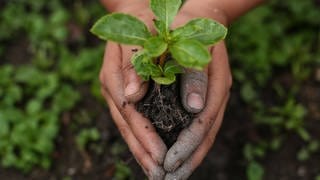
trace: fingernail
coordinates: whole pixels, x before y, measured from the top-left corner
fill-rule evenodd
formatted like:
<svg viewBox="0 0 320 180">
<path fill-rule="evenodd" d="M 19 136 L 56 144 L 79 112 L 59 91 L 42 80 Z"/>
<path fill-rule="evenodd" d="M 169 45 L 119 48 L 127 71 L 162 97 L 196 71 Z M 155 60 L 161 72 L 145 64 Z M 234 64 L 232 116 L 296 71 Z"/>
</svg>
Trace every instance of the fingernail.
<svg viewBox="0 0 320 180">
<path fill-rule="evenodd" d="M 187 99 L 187 103 L 190 108 L 200 110 L 204 107 L 204 103 L 203 100 L 200 95 L 195 93 L 192 93 L 188 95 Z"/>
<path fill-rule="evenodd" d="M 129 96 L 134 94 L 138 92 L 139 88 L 139 87 L 137 83 L 134 83 L 132 82 L 128 84 L 125 89 L 125 96 Z"/>
</svg>

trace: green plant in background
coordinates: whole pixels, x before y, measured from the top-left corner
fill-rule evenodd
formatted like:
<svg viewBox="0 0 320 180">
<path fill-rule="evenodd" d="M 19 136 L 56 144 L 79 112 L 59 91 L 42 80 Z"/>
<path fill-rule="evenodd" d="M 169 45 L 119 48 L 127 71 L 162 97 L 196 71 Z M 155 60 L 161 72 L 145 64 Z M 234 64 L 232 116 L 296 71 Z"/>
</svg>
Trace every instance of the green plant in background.
<svg viewBox="0 0 320 180">
<path fill-rule="evenodd" d="M 0 87 L 1 91 L 0 96 L 0 152 L 1 164 L 5 167 L 16 167 L 25 171 L 29 171 L 35 165 L 39 165 L 44 168 L 48 168 L 51 164 L 51 160 L 50 156 L 54 148 L 54 140 L 59 130 L 59 117 L 62 112 L 70 110 L 79 99 L 79 94 L 74 92 L 71 86 L 64 84 L 59 86 L 59 77 L 54 73 L 47 73 L 40 71 L 36 68 L 31 66 L 25 66 L 15 69 L 9 65 L 5 65 L 0 68 L 1 78 Z"/>
<path fill-rule="evenodd" d="M 0 57 L 1 61 L 0 72 L 0 161 L 1 167 L 14 167 L 25 172 L 30 171 L 33 167 L 38 166 L 49 169 L 52 159 L 52 153 L 55 147 L 55 140 L 59 132 L 61 115 L 73 109 L 77 103 L 81 102 L 79 86 L 91 86 L 92 93 L 100 100 L 98 77 L 100 64 L 90 59 L 100 59 L 103 54 L 103 47 L 87 46 L 82 36 L 85 32 L 81 32 L 80 36 L 70 39 L 71 29 L 67 25 L 73 23 L 80 31 L 86 26 L 92 15 L 88 15 L 87 10 L 97 17 L 105 12 L 99 3 L 90 3 L 85 9 L 81 1 L 74 1 L 76 9 L 66 9 L 64 4 L 58 0 L 49 1 L 40 0 L 36 2 L 30 1 L 8 1 L 0 11 Z M 11 65 L 20 54 L 23 59 L 15 65 Z M 76 44 L 79 52 L 74 51 L 70 43 Z M 18 47 L 19 53 L 10 52 Z M 95 135 L 83 139 L 91 140 Z M 26 44 L 21 49 L 19 44 Z"/>
<path fill-rule="evenodd" d="M 133 174 L 131 169 L 124 163 L 120 161 L 118 161 L 115 166 L 115 171 L 114 178 L 117 180 L 132 180 L 134 179 L 132 175 Z"/>
<path fill-rule="evenodd" d="M 263 180 L 264 170 L 263 166 L 255 159 L 261 158 L 265 155 L 266 151 L 266 147 L 265 149 L 266 144 L 262 142 L 258 145 L 248 144 L 246 144 L 243 150 L 243 153 L 245 158 L 248 162 L 248 164 L 246 170 L 247 179 L 250 180 Z"/>
<path fill-rule="evenodd" d="M 102 101 L 99 88 L 98 74 L 101 63 L 93 59 L 101 59 L 104 49 L 103 45 L 94 47 L 85 37 L 86 28 L 89 21 L 106 13 L 99 3 L 86 3 L 76 0 L 65 4 L 60 0 L 44 1 L 46 0 L 30 1 L 22 0 L 20 1 L 7 1 L 0 11 L 0 162 L 2 167 L 14 167 L 27 172 L 35 166 L 49 167 L 55 140 L 59 132 L 61 115 L 74 108 L 82 101 L 81 88 L 88 86 L 93 95 Z M 268 156 L 268 151 L 277 151 L 287 139 L 288 135 L 295 135 L 304 141 L 299 148 L 296 157 L 299 161 L 304 162 L 312 158 L 319 150 L 319 141 L 315 139 L 305 126 L 306 108 L 298 99 L 297 95 L 312 73 L 314 67 L 320 65 L 320 35 L 319 30 L 320 18 L 320 11 L 313 5 L 311 0 L 273 1 L 269 4 L 259 8 L 250 13 L 231 26 L 229 39 L 227 39 L 234 78 L 234 89 L 238 90 L 246 107 L 253 115 L 247 119 L 252 119 L 253 124 L 270 132 L 267 137 L 258 133 L 260 140 L 247 143 L 243 150 L 243 156 L 247 163 L 246 169 L 247 179 L 261 179 L 265 171 L 261 160 Z M 110 148 L 115 159 L 116 169 L 115 173 L 118 179 L 131 177 L 133 173 L 123 161 L 119 158 L 120 154 L 127 151 L 125 145 L 119 146 L 114 143 Z M 78 143 L 81 148 L 96 138 L 95 133 L 82 133 L 82 129 L 86 130 L 89 124 L 80 124 L 74 133 L 78 135 Z M 12 65 L 14 57 L 8 55 L 14 44 L 23 44 L 18 54 L 23 54 L 23 60 L 19 65 Z M 168 30 L 163 29 L 158 16 L 157 26 L 160 39 L 165 37 Z M 273 98 L 265 97 L 263 92 L 267 90 L 273 91 Z M 153 50 L 147 42 L 152 42 L 151 36 L 141 45 Z M 283 83 L 283 77 L 291 77 L 289 86 Z M 92 113 L 85 112 L 88 121 L 92 121 Z M 143 50 L 133 58 L 138 59 L 147 51 Z M 149 60 L 141 64 L 149 67 L 150 58 L 143 58 Z M 157 66 L 155 72 L 165 73 Z M 315 180 L 320 180 L 320 176 L 317 172 Z M 182 27 L 180 31 L 190 31 Z M 80 36 L 74 36 L 78 31 Z M 151 67 L 149 75 L 153 72 Z M 168 32 L 171 37 L 173 32 Z M 69 8 L 71 3 L 73 8 Z M 160 75 L 166 77 L 164 73 Z"/>
<path fill-rule="evenodd" d="M 99 131 L 95 128 L 89 128 L 85 129 L 82 129 L 78 134 L 76 137 L 76 143 L 80 150 L 85 150 L 86 146 L 91 142 L 98 141 L 100 139 L 100 135 Z"/>
<path fill-rule="evenodd" d="M 183 73 L 183 67 L 201 70 L 206 65 L 210 62 L 211 58 L 207 48 L 225 38 L 227 30 L 224 26 L 210 19 L 200 18 L 192 20 L 183 26 L 171 31 L 170 26 L 181 5 L 181 0 L 151 0 L 150 5 L 152 10 L 157 17 L 154 23 L 158 34 L 153 36 L 144 23 L 132 16 L 120 13 L 115 13 L 105 16 L 98 20 L 90 31 L 104 40 L 109 40 L 125 44 L 138 45 L 144 48 L 132 57 L 132 63 L 137 73 L 145 80 L 149 80 L 150 76 L 157 84 L 170 84 L 176 81 L 176 74 Z"/>
<path fill-rule="evenodd" d="M 242 99 L 252 114 L 250 118 L 257 127 L 266 129 L 271 133 L 266 138 L 263 134 L 259 135 L 259 142 L 254 142 L 250 143 L 250 148 L 245 146 L 244 151 L 246 160 L 248 161 L 247 170 L 249 173 L 252 169 L 252 163 L 264 158 L 269 150 L 275 151 L 281 147 L 289 134 L 295 134 L 305 141 L 307 145 L 302 147 L 297 154 L 297 158 L 301 160 L 305 159 L 314 152 L 309 148 L 314 149 L 314 139 L 306 128 L 306 122 L 307 108 L 297 100 L 298 94 L 306 80 L 309 79 L 313 69 L 320 60 L 320 48 L 319 34 L 320 12 L 317 6 L 310 0 L 305 1 L 293 0 L 289 2 L 275 0 L 251 12 L 233 24 L 230 28 L 230 37 L 227 41 L 230 52 L 235 88 L 240 90 L 240 94 Z M 269 90 L 273 92 L 272 98 L 268 97 L 264 97 L 264 92 Z M 261 149 L 257 152 L 265 152 L 257 154 L 256 150 L 249 150 L 247 149 Z M 289 81 L 290 84 L 285 84 L 284 79 Z M 246 39 L 242 42 L 238 39 Z M 248 154 L 254 154 L 248 158 Z M 248 178 L 253 177 L 247 174 Z"/>
<path fill-rule="evenodd" d="M 253 162 L 250 162 L 247 168 L 247 179 L 250 180 L 261 180 L 263 179 L 264 171 L 263 167 L 258 163 L 255 161 L 251 161 Z"/>
<path fill-rule="evenodd" d="M 309 159 L 313 153 L 314 153 L 318 152 L 320 148 L 320 144 L 319 141 L 313 140 L 314 141 L 310 141 L 306 146 L 301 148 L 298 152 L 297 155 L 297 159 L 300 161 L 305 161 Z"/>
<path fill-rule="evenodd" d="M 122 154 L 129 150 L 128 149 L 126 145 L 122 142 L 117 142 L 113 144 L 111 149 L 111 153 L 115 159 L 115 169 L 114 178 L 117 180 L 123 180 L 128 179 L 133 180 L 133 173 L 129 166 L 128 166 L 126 162 L 124 162 L 118 158 L 121 154 Z"/>
</svg>

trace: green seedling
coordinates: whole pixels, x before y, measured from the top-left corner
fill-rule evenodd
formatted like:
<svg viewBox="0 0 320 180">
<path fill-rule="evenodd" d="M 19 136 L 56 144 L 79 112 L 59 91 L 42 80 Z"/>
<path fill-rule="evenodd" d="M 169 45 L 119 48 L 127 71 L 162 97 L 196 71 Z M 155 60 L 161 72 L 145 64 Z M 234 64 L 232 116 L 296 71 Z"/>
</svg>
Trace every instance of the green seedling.
<svg viewBox="0 0 320 180">
<path fill-rule="evenodd" d="M 190 21 L 183 26 L 173 30 L 169 29 L 171 24 L 179 10 L 181 4 L 181 0 L 151 0 L 150 6 L 157 19 L 154 20 L 154 26 L 158 33 L 153 36 L 145 24 L 135 17 L 126 14 L 118 13 L 113 13 L 100 18 L 92 27 L 91 32 L 104 40 L 109 40 L 123 44 L 136 45 L 143 47 L 143 49 L 135 53 L 132 58 L 132 63 L 137 73 L 145 81 L 151 79 L 160 84 L 168 85 L 176 81 L 176 74 L 183 73 L 185 68 L 191 68 L 200 70 L 210 62 L 211 58 L 208 48 L 226 37 L 227 29 L 221 24 L 208 18 L 197 18 Z"/>
</svg>

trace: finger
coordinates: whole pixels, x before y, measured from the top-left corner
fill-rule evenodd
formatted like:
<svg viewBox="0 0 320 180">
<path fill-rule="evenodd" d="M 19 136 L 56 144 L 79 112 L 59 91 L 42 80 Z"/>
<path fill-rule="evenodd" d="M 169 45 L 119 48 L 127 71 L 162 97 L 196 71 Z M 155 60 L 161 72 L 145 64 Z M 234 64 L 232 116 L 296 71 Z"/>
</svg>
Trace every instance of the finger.
<svg viewBox="0 0 320 180">
<path fill-rule="evenodd" d="M 171 147 L 167 153 L 165 158 L 164 165 L 165 170 L 169 171 L 173 171 L 189 157 L 200 144 L 211 128 L 222 105 L 229 92 L 231 82 L 229 82 L 231 79 L 227 53 L 224 44 L 220 43 L 214 48 L 213 53 L 213 59 L 209 66 L 208 76 L 208 80 L 207 104 L 201 113 L 195 118 L 190 126 L 182 131 L 179 136 L 175 144 Z"/>
<path fill-rule="evenodd" d="M 122 55 L 122 70 L 124 82 L 125 91 L 124 92 L 127 99 L 131 102 L 136 102 L 140 100 L 145 94 L 147 90 L 147 83 L 143 81 L 139 75 L 136 72 L 131 61 L 133 54 L 137 52 L 141 48 L 137 46 L 122 45 L 121 47 Z"/>
<path fill-rule="evenodd" d="M 204 140 L 198 148 L 191 157 L 187 160 L 175 171 L 171 173 L 168 173 L 165 177 L 166 180 L 177 179 L 181 180 L 186 179 L 190 176 L 195 169 L 199 166 L 208 152 L 212 146 L 214 142 L 223 120 L 224 113 L 228 99 L 229 98 L 226 98 L 221 109 L 220 110 L 216 119 L 208 134 Z"/>
<path fill-rule="evenodd" d="M 181 95 L 182 103 L 185 109 L 190 112 L 195 113 L 199 113 L 203 108 L 205 104 L 206 96 L 207 91 L 208 77 L 206 72 L 202 71 L 193 70 L 189 69 L 181 76 L 181 86 L 180 84 L 181 90 Z"/>
<path fill-rule="evenodd" d="M 162 167 L 159 166 L 150 156 L 135 137 L 131 131 L 128 125 L 119 112 L 113 102 L 111 98 L 106 91 L 102 89 L 102 93 L 106 100 L 107 100 L 109 107 L 111 113 L 115 123 L 126 143 L 128 144 L 129 148 L 139 164 L 149 179 L 153 179 L 157 180 L 159 179 L 163 179 L 165 173 Z"/>
<path fill-rule="evenodd" d="M 165 155 L 167 151 L 166 145 L 164 144 L 162 140 L 157 133 L 151 122 L 136 111 L 134 104 L 128 102 L 124 95 L 124 86 L 121 69 L 121 62 L 119 58 L 120 49 L 118 45 L 111 42 L 107 47 L 102 68 L 103 70 L 100 75 L 101 80 L 103 80 L 102 85 L 105 90 L 109 93 L 112 99 L 122 116 L 128 124 L 131 130 L 134 135 L 149 154 L 155 160 L 160 164 L 162 164 Z"/>
</svg>

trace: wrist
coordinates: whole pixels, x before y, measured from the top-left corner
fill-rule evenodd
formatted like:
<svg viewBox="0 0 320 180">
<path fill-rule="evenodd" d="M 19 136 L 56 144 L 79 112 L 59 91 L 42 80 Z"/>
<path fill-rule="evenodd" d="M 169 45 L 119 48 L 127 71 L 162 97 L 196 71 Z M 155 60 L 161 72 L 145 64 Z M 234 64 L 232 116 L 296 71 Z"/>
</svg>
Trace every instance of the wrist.
<svg viewBox="0 0 320 180">
<path fill-rule="evenodd" d="M 234 21 L 234 20 L 247 12 L 253 8 L 263 3 L 266 0 L 188 0 L 183 8 L 184 9 L 188 10 L 194 14 L 200 15 L 204 17 L 207 17 L 215 19 L 221 23 L 225 25 L 229 24 Z"/>
<path fill-rule="evenodd" d="M 154 17 L 153 13 L 152 12 L 149 7 L 149 0 L 132 0 L 128 1 L 118 0 L 101 0 L 101 2 L 105 7 L 108 11 L 112 13 L 117 12 L 128 14 L 129 14 L 136 17 L 145 23 L 148 27 L 152 27 L 152 20 Z"/>
<path fill-rule="evenodd" d="M 180 12 L 183 14 L 187 14 L 193 17 L 197 17 L 208 18 L 215 20 L 226 26 L 229 24 L 229 18 L 227 14 L 222 8 L 214 6 L 209 6 L 208 4 L 204 3 L 200 3 L 196 1 L 192 1 L 190 0 L 183 6 Z"/>
<path fill-rule="evenodd" d="M 104 6 L 109 12 L 120 12 L 127 13 L 134 10 L 135 9 L 143 8 L 147 8 L 148 6 L 149 1 L 147 0 L 132 0 L 128 1 L 116 0 L 100 0 L 101 2 Z"/>
</svg>

